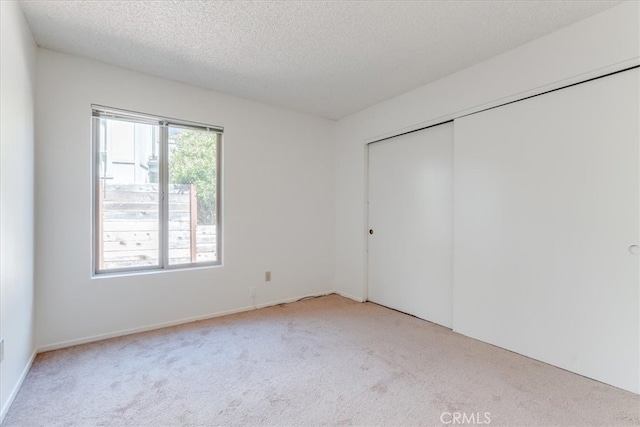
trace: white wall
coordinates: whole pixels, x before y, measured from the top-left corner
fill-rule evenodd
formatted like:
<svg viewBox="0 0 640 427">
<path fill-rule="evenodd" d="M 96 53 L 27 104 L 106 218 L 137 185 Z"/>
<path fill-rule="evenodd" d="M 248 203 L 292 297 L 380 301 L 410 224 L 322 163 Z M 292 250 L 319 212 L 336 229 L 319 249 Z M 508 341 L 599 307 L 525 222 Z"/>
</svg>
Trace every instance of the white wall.
<svg viewBox="0 0 640 427">
<path fill-rule="evenodd" d="M 336 256 L 335 285 L 337 291 L 362 299 L 366 298 L 366 146 L 366 142 L 456 117 L 465 113 L 570 83 L 575 82 L 640 63 L 640 3 L 627 2 L 508 52 L 400 96 L 373 106 L 339 121 L 336 130 L 336 226 L 335 230 Z"/>
<path fill-rule="evenodd" d="M 4 1 L 0 3 L 1 28 L 0 111 L 0 335 L 5 341 L 5 359 L 0 365 L 0 420 L 3 418 L 31 362 L 35 350 L 34 329 L 34 289 L 33 274 L 34 226 L 33 222 L 34 208 L 34 108 L 36 57 L 36 46 L 18 3 Z"/>
<path fill-rule="evenodd" d="M 251 307 L 249 287 L 257 286 L 257 305 L 331 291 L 334 274 L 334 122 L 221 94 L 80 58 L 38 48 L 37 80 L 38 84 L 36 143 L 36 273 L 39 346 L 46 349 L 160 324 Z M 90 116 L 92 103 L 153 114 L 224 126 L 224 267 L 154 273 L 134 276 L 91 278 L 91 233 Z M 264 273 L 272 270 L 272 282 L 264 283 Z"/>
</svg>

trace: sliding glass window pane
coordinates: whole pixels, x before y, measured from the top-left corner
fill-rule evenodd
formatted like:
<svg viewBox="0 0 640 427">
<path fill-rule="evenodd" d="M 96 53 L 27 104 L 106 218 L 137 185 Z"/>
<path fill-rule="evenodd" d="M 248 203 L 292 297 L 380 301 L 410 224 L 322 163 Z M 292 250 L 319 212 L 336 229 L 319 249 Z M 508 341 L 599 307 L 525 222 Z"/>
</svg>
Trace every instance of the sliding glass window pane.
<svg viewBox="0 0 640 427">
<path fill-rule="evenodd" d="M 158 181 L 159 126 L 111 119 L 94 118 L 94 134 L 97 139 L 98 173 L 96 235 L 97 233 L 97 271 L 159 266 L 159 254 L 160 242 L 159 235 L 160 189 Z"/>
<path fill-rule="evenodd" d="M 203 130 L 169 127 L 168 132 L 169 137 L 168 146 L 169 164 L 168 201 L 168 261 L 170 265 L 210 262 L 218 261 L 217 246 L 217 176 L 218 134 Z"/>
</svg>

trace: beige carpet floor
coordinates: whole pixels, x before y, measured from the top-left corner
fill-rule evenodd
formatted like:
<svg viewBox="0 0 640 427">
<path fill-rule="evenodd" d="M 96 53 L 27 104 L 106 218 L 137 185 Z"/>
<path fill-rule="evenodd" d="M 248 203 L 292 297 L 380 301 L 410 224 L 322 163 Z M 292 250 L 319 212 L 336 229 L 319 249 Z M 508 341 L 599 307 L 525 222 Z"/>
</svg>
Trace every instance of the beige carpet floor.
<svg viewBox="0 0 640 427">
<path fill-rule="evenodd" d="M 468 424 L 500 426 L 611 426 L 640 424 L 640 399 L 635 395 L 460 335 L 447 329 L 371 303 L 362 304 L 334 295 L 39 354 L 2 426 L 53 426 L 292 425 L 423 425 L 427 426 Z"/>
</svg>

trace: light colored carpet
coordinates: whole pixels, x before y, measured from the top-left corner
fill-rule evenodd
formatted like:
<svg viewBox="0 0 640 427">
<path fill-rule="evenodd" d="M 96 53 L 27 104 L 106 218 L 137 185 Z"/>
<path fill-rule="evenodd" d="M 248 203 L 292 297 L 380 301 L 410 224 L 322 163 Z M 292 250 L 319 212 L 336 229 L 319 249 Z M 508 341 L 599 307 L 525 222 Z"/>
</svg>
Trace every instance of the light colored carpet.
<svg viewBox="0 0 640 427">
<path fill-rule="evenodd" d="M 494 426 L 594 426 L 640 425 L 638 396 L 454 333 L 445 328 L 371 303 L 361 304 L 333 295 L 40 354 L 37 358 L 2 426 L 59 426 L 126 425 L 131 426 L 208 425 L 427 425 L 453 424 L 454 413 L 458 412 L 458 423 L 473 421 Z"/>
</svg>

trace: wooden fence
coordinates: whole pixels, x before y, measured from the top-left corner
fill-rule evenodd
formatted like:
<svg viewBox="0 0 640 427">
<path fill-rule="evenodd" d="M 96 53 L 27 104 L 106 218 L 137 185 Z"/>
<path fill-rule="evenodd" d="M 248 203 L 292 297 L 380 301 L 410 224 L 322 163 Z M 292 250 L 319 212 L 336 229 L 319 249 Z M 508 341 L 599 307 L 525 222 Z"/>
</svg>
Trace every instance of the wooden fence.
<svg viewBox="0 0 640 427">
<path fill-rule="evenodd" d="M 102 187 L 100 196 L 102 217 L 101 229 L 98 233 L 100 239 L 98 261 L 100 269 L 122 268 L 157 265 L 159 250 L 159 193 L 157 184 L 114 184 L 106 181 Z M 171 185 L 169 191 L 169 264 L 181 264 L 216 260 L 216 225 L 197 225 L 197 200 L 194 185 Z"/>
</svg>

